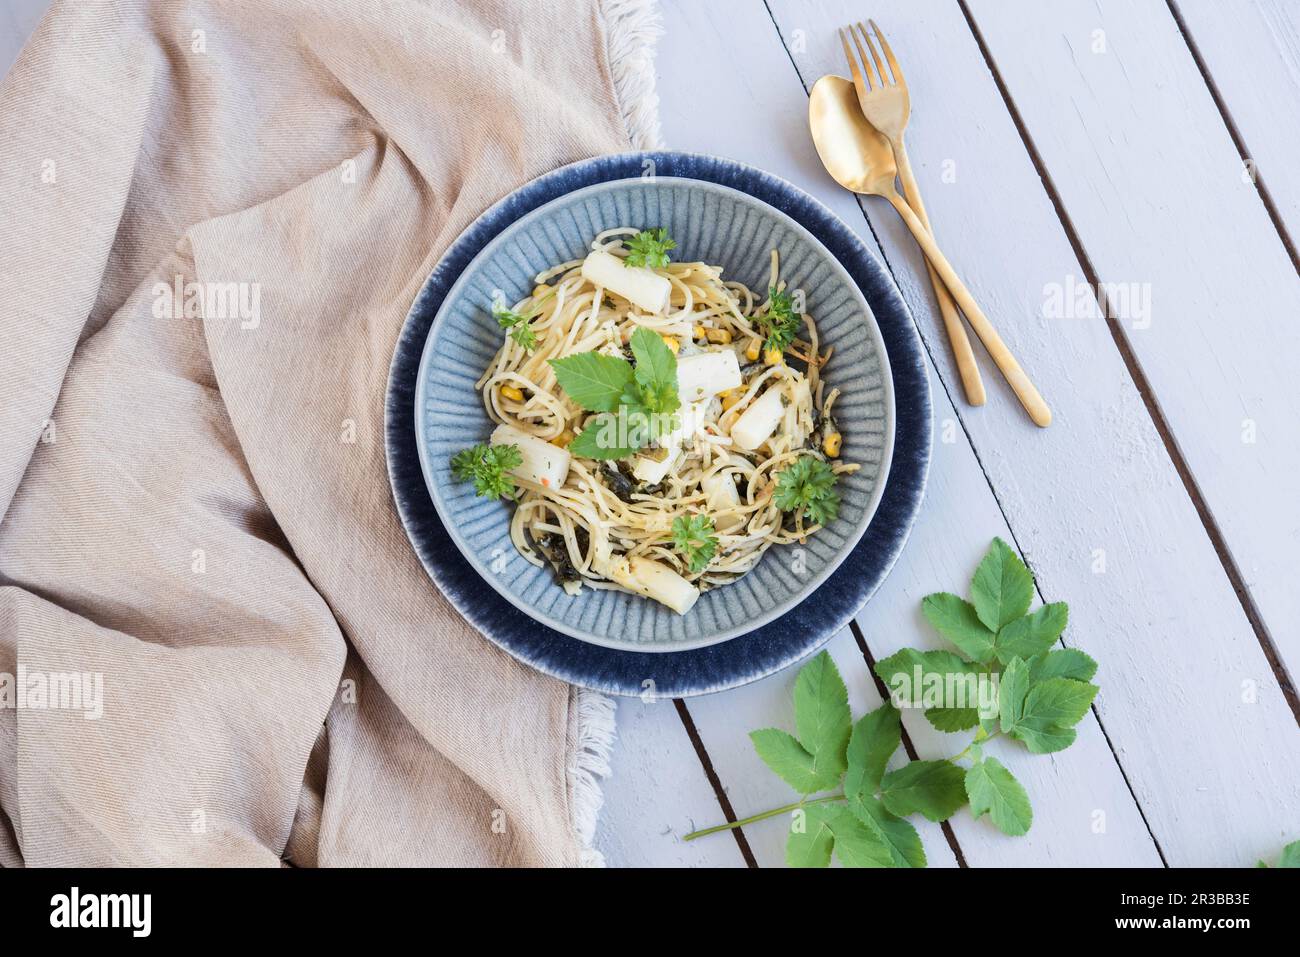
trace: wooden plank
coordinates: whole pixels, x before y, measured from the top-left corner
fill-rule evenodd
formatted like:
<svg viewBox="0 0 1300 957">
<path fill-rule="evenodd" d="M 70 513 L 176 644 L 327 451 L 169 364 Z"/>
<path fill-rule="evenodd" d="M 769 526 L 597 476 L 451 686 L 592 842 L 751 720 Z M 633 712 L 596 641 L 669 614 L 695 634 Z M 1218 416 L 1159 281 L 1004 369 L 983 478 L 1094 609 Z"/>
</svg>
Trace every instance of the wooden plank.
<svg viewBox="0 0 1300 957">
<path fill-rule="evenodd" d="M 673 147 L 725 155 L 771 170 L 818 196 L 870 244 L 875 241 L 853 197 L 834 186 L 822 170 L 806 132 L 807 96 L 761 4 L 693 4 L 681 0 L 664 4 L 669 29 L 659 52 L 659 88 L 666 141 Z M 1076 747 L 1059 756 L 1039 759 L 1016 771 L 1039 802 L 1042 825 L 1027 839 L 1007 839 L 963 814 L 953 821 L 958 842 L 971 865 L 1059 863 L 1159 864 L 1159 859 L 1126 784 L 1093 719 L 1088 718 Z M 1008 535 L 1000 510 L 963 431 L 954 428 L 951 444 L 937 443 L 927 501 L 911 543 L 869 608 L 867 640 L 878 657 L 889 653 L 885 638 L 919 645 L 928 640 L 917 610 L 922 594 L 958 585 L 970 576 L 970 563 L 996 534 Z M 789 726 L 791 674 L 783 674 L 724 696 L 691 702 L 692 713 L 715 767 L 739 815 L 786 803 L 789 790 L 755 762 L 746 732 L 766 725 Z M 816 33 L 829 37 L 826 11 L 785 10 L 773 5 L 789 39 L 800 28 L 809 52 Z M 745 832 L 760 864 L 779 863 L 783 836 L 757 824 Z M 851 650 L 842 636 L 830 647 L 856 694 L 869 696 L 865 665 L 853 667 Z M 937 424 L 956 419 L 940 381 L 934 380 Z M 1100 840 L 1088 830 L 1093 810 L 1107 811 L 1107 834 Z M 944 859 L 944 845 L 927 833 L 926 847 L 936 864 Z M 1057 816 L 1069 820 L 1056 831 Z"/>
<path fill-rule="evenodd" d="M 734 839 L 727 834 L 718 839 L 682 843 L 681 834 L 724 820 L 717 800 L 671 701 L 619 698 L 617 719 L 618 740 L 611 758 L 611 774 L 604 782 L 605 802 L 598 825 L 595 844 L 611 867 L 742 867 L 746 864 Z"/>
<path fill-rule="evenodd" d="M 913 597 L 966 582 L 980 551 L 958 488 L 945 488 L 941 462 L 964 451 L 966 431 L 1045 598 L 1070 601 L 1072 622 L 1065 638 L 1101 661 L 1099 711 L 1152 829 L 1171 864 L 1248 864 L 1280 839 L 1297 800 L 1297 785 L 1284 772 L 1299 757 L 1292 718 L 1214 551 L 1105 325 L 1097 320 L 1044 318 L 1047 291 L 1083 274 L 958 5 L 950 0 L 877 0 L 874 10 L 906 72 L 915 111 L 908 135 L 911 156 L 940 242 L 1053 405 L 1057 422 L 1045 432 L 1028 425 L 989 363 L 982 362 L 991 402 L 981 410 L 962 406 L 947 446 L 942 411 L 928 510 L 947 507 L 945 527 L 925 546 L 930 524 L 920 525 L 907 554 L 927 553 L 934 566 L 913 584 Z M 953 394 L 961 395 L 916 247 L 891 211 L 872 205 L 871 220 Z M 814 15 L 799 5 L 778 0 L 772 5 L 788 43 L 803 28 L 807 48 L 793 57 L 807 78 L 845 70 L 832 27 L 860 16 L 850 2 L 822 4 Z M 1091 826 L 1092 810 L 1104 810 L 1113 825 L 1112 799 L 1089 792 L 1086 770 L 1101 746 L 1090 729 L 1057 762 L 1077 764 L 1086 798 L 1048 779 L 1028 785 L 1040 814 L 1056 815 L 1044 836 Z M 859 620 L 879 655 L 911 641 L 874 602 Z M 1074 109 L 1059 105 L 1038 117 L 1047 138 L 1074 121 Z M 1059 862 L 1101 859 L 1085 842 L 1071 849 L 1043 848 Z M 951 751 L 920 723 L 912 729 L 922 754 Z M 1154 41 L 1125 29 L 1129 44 L 1147 50 Z M 1242 701 L 1244 682 L 1260 689 L 1257 704 Z M 965 831 L 958 832 L 967 857 L 977 857 Z M 1032 766 L 1044 759 L 1019 756 Z"/>
<path fill-rule="evenodd" d="M 1247 180 L 1256 176 L 1265 189 L 1292 244 L 1300 234 L 1300 172 L 1294 160 L 1300 149 L 1300 131 L 1293 119 L 1300 114 L 1300 5 L 1282 0 L 1177 0 L 1174 5 L 1188 38 L 1193 43 L 1232 123 L 1236 126 L 1249 161 L 1242 183 L 1242 202 L 1252 202 Z"/>
<path fill-rule="evenodd" d="M 1294 553 L 1300 537 L 1300 500 L 1295 493 L 1300 456 L 1293 420 L 1300 401 L 1300 324 L 1293 321 L 1300 280 L 1264 208 L 1241 178 L 1240 158 L 1166 3 L 1096 4 L 1074 0 L 1045 6 L 1029 2 L 975 3 L 970 8 L 1102 282 L 1146 284 L 1154 307 L 1149 320 L 1120 323 L 1270 636 L 1292 677 L 1300 673 L 1300 589 L 1294 588 Z"/>
</svg>

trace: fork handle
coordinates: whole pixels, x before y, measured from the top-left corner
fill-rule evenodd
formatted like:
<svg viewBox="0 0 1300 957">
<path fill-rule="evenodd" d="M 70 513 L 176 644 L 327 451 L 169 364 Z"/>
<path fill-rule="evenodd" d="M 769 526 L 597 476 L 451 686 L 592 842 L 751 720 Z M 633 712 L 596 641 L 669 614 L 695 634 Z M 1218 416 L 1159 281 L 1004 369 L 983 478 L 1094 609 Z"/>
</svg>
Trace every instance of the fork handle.
<svg viewBox="0 0 1300 957">
<path fill-rule="evenodd" d="M 977 407 L 985 404 L 986 393 L 970 341 L 960 317 L 952 295 L 927 258 L 927 269 L 968 404 Z M 934 235 L 908 156 L 902 134 L 891 141 L 905 198 L 926 230 Z"/>
<path fill-rule="evenodd" d="M 1051 412 L 1034 385 L 977 304 L 966 287 L 913 210 L 895 190 L 891 190 L 884 196 L 895 207 L 962 310 L 976 333 L 1034 423 L 1042 428 L 1051 424 Z"/>
</svg>

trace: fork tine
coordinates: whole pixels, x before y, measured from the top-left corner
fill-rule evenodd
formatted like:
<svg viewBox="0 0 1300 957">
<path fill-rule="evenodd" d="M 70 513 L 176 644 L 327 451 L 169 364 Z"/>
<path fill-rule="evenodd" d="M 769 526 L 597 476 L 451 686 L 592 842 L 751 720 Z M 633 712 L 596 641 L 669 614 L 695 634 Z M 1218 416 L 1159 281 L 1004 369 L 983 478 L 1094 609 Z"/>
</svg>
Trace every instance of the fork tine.
<svg viewBox="0 0 1300 957">
<path fill-rule="evenodd" d="M 865 40 L 870 50 L 879 75 L 882 87 L 888 86 L 892 84 L 891 79 L 886 75 L 884 64 L 870 36 L 861 22 L 857 22 L 856 28 Z"/>
<path fill-rule="evenodd" d="M 868 22 L 880 43 L 890 67 L 895 84 L 901 86 L 906 86 L 901 69 L 883 33 L 873 19 Z"/>
<path fill-rule="evenodd" d="M 873 84 L 873 76 L 871 66 L 871 62 L 858 37 L 852 26 L 848 28 L 860 56 L 867 79 L 867 85 L 869 89 L 875 89 L 876 85 L 884 86 L 883 78 Z"/>
<path fill-rule="evenodd" d="M 849 45 L 847 36 L 844 29 L 840 28 L 838 32 L 851 70 L 854 83 L 862 95 L 871 88 L 869 80 L 864 81 L 862 72 L 859 68 L 858 63 Z"/>
</svg>

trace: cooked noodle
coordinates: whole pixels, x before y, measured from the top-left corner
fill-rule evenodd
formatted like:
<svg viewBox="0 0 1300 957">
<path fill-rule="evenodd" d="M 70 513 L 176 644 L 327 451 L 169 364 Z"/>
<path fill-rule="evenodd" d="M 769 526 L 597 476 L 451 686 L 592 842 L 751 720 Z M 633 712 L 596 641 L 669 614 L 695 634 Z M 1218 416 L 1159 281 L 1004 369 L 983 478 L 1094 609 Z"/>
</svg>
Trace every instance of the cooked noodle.
<svg viewBox="0 0 1300 957">
<path fill-rule="evenodd" d="M 803 314 L 800 333 L 785 353 L 795 364 L 752 358 L 766 335 L 757 321 L 772 307 L 768 296 L 722 278 L 722 268 L 702 262 L 675 262 L 653 271 L 671 282 L 670 304 L 663 314 L 652 314 L 583 277 L 583 260 L 572 260 L 538 274 L 532 294 L 514 305 L 513 311 L 530 317 L 536 346 L 529 352 L 508 335 L 477 385 L 490 418 L 563 448 L 593 418 L 564 393 L 548 360 L 594 351 L 631 357 L 625 346 L 638 325 L 668 337 L 680 360 L 701 352 L 735 351 L 744 382 L 737 390 L 701 401 L 702 426 L 685 441 L 663 479 L 651 485 L 636 478 L 632 464 L 573 457 L 561 487 L 549 487 L 516 477 L 520 491 L 510 533 L 519 552 L 534 565 L 552 564 L 570 594 L 581 588 L 621 588 L 606 574 L 611 558 L 639 556 L 663 563 L 702 590 L 730 582 L 752 569 L 770 546 L 802 541 L 821 527 L 783 512 L 773 501 L 777 473 L 804 453 L 826 460 L 837 475 L 859 467 L 822 454 L 822 439 L 836 429 L 829 415 L 839 390 L 828 387 L 820 374 L 832 352 L 822 349 L 813 317 Z M 754 451 L 741 452 L 730 435 L 731 426 L 768 389 L 781 389 L 783 410 L 777 430 Z M 703 570 L 696 573 L 674 547 L 671 528 L 676 517 L 704 513 L 714 521 L 718 542 L 715 556 Z M 639 232 L 633 228 L 615 228 L 597 234 L 591 248 L 625 258 L 624 238 Z M 772 251 L 769 287 L 783 292 L 776 250 Z M 737 495 L 718 491 L 717 477 L 733 482 Z"/>
</svg>

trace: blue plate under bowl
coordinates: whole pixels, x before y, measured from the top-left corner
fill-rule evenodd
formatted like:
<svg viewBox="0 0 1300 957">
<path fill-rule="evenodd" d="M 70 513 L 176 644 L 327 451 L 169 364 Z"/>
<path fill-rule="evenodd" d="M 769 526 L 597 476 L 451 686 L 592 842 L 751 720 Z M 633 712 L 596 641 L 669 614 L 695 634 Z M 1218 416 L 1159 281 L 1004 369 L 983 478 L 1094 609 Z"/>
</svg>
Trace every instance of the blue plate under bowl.
<svg viewBox="0 0 1300 957">
<path fill-rule="evenodd" d="M 452 603 L 489 638 L 533 667 L 575 683 L 615 693 L 684 696 L 721 690 L 761 678 L 810 654 L 847 624 L 893 566 L 919 507 L 930 451 L 930 401 L 925 367 L 914 325 L 886 270 L 843 223 L 811 197 L 771 175 L 726 160 L 662 151 L 602 157 L 568 166 L 535 180 L 488 210 L 454 243 L 415 299 L 398 342 L 391 371 L 386 416 L 389 469 L 399 513 L 424 566 Z M 445 462 L 451 451 L 484 439 L 492 427 L 473 384 L 499 345 L 501 332 L 483 318 L 496 288 L 512 300 L 524 295 L 535 272 L 580 255 L 596 232 L 615 225 L 666 226 L 680 244 L 674 258 L 719 263 L 727 276 L 759 289 L 766 283 L 768 249 L 779 248 L 785 279 L 806 292 L 824 342 L 836 347 L 825 377 L 844 392 L 835 409 L 845 437 L 844 459 L 865 463 L 862 472 L 841 482 L 845 502 L 838 522 L 812 538 L 799 560 L 802 576 L 790 575 L 777 547 L 740 582 L 706 593 L 688 616 L 677 616 L 650 601 L 606 590 L 566 596 L 546 571 L 523 562 L 508 541 L 508 505 L 474 498 L 468 486 L 450 481 Z M 650 162 L 657 176 L 642 178 Z"/>
</svg>

